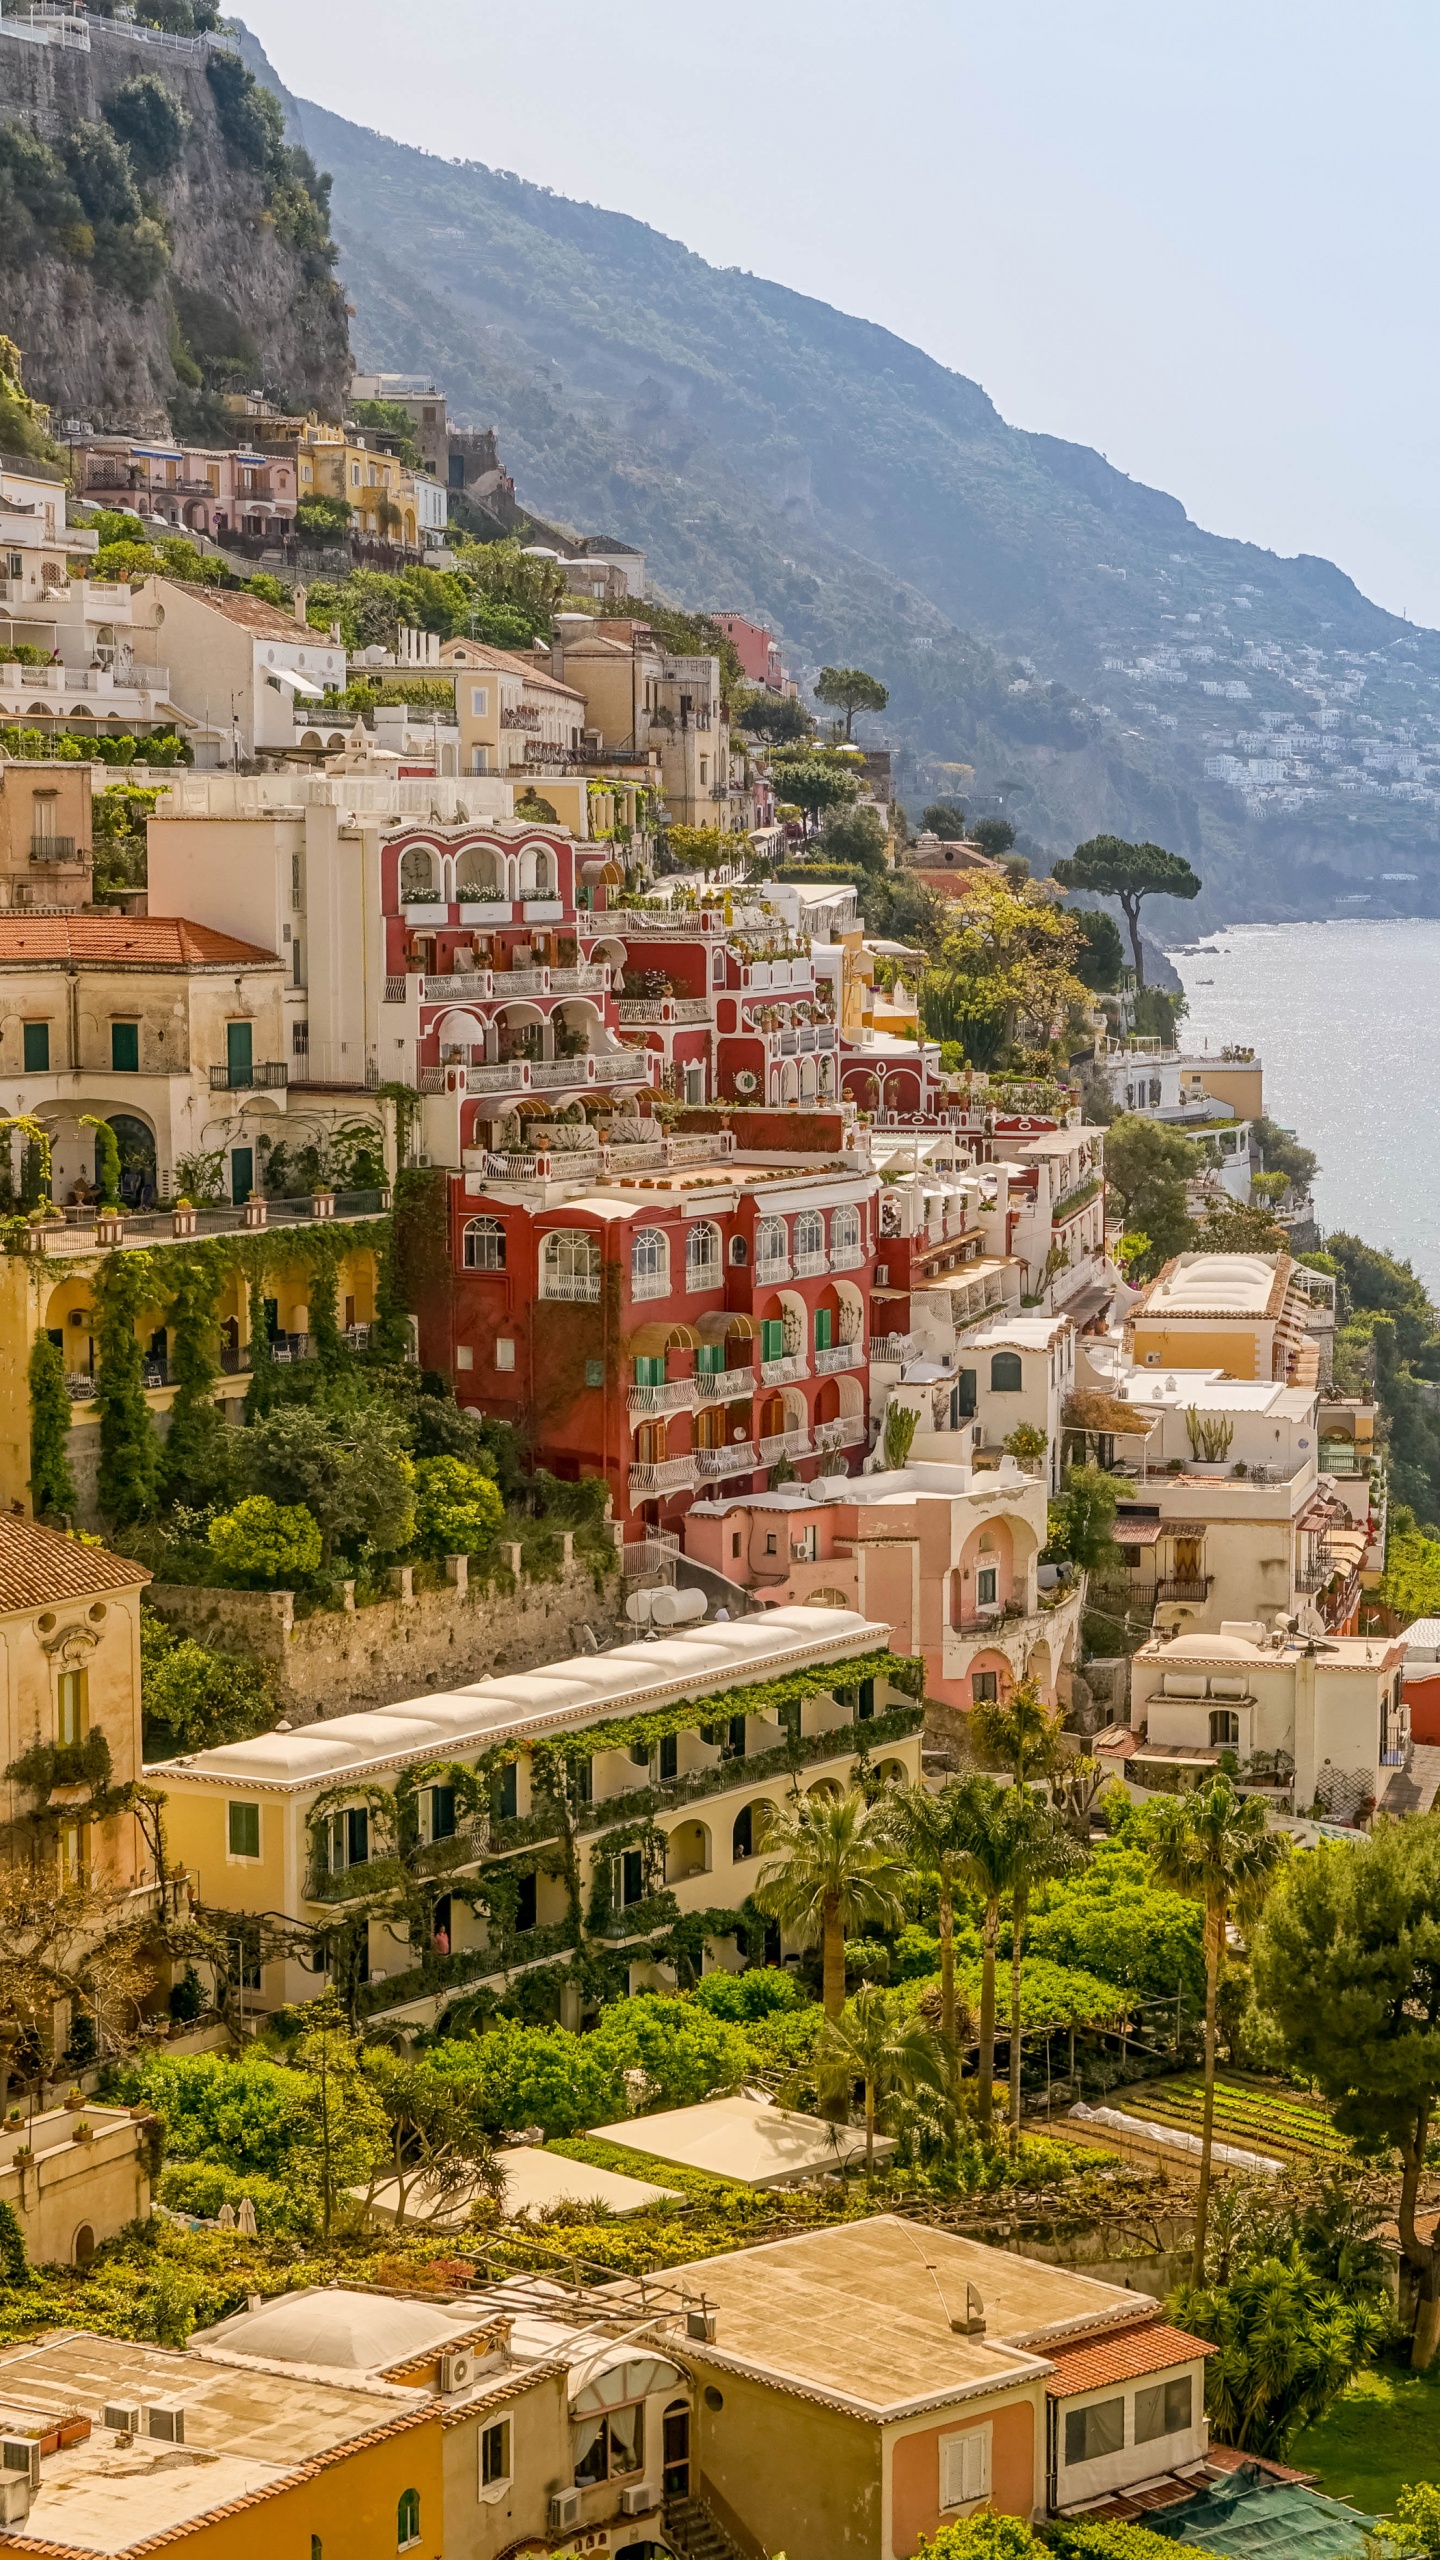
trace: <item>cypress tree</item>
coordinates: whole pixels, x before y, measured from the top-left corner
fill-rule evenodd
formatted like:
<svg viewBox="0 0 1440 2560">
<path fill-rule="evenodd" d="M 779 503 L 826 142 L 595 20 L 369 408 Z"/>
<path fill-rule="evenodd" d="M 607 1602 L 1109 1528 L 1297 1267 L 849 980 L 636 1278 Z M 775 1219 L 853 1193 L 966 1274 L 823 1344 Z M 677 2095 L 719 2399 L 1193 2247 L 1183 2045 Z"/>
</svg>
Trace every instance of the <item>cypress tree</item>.
<svg viewBox="0 0 1440 2560">
<path fill-rule="evenodd" d="M 37 1518 L 74 1512 L 78 1499 L 69 1460 L 71 1409 L 61 1350 L 43 1330 L 33 1345 L 28 1366 L 31 1418 L 30 1478 L 32 1506 Z"/>
<path fill-rule="evenodd" d="M 118 1249 L 107 1256 L 96 1274 L 95 1296 L 98 1315 L 100 1446 L 97 1492 L 101 1513 L 120 1524 L 144 1518 L 154 1507 L 158 1488 L 161 1450 L 144 1393 L 144 1355 L 135 1329 L 139 1316 L 154 1300 L 154 1269 L 148 1253 Z"/>
<path fill-rule="evenodd" d="M 226 1423 L 213 1398 L 219 1372 L 217 1312 L 225 1275 L 223 1264 L 213 1252 L 202 1250 L 166 1262 L 176 1281 L 170 1308 L 170 1378 L 176 1389 L 161 1467 L 161 1479 L 166 1499 L 200 1503 L 229 1496 L 234 1473 Z"/>
</svg>

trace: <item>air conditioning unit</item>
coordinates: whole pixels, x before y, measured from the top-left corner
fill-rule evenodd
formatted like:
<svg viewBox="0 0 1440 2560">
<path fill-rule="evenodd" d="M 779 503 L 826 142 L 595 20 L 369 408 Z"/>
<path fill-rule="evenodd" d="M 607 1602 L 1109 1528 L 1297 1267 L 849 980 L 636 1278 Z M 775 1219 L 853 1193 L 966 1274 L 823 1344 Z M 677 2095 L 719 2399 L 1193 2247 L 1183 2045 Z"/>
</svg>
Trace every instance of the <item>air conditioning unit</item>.
<svg viewBox="0 0 1440 2560">
<path fill-rule="evenodd" d="M 551 2531 L 568 2531 L 579 2525 L 581 2517 L 582 2497 L 578 2489 L 571 2488 L 554 2493 L 549 2501 L 549 2522 Z"/>
<path fill-rule="evenodd" d="M 149 2437 L 181 2445 L 185 2442 L 185 2405 L 178 2400 L 168 2399 L 150 2404 L 147 2412 Z"/>
<path fill-rule="evenodd" d="M 103 2411 L 103 2422 L 106 2427 L 121 2433 L 136 2434 L 141 2433 L 143 2417 L 142 2408 L 137 2404 L 105 2404 Z"/>
<path fill-rule="evenodd" d="M 29 2516 L 33 2492 L 29 2478 L 18 2473 L 0 2473 L 0 2529 L 21 2529 L 26 2523 Z"/>
<path fill-rule="evenodd" d="M 471 2352 L 457 2352 L 441 2356 L 439 2363 L 440 2387 L 442 2393 L 450 2394 L 469 2389 L 475 2380 L 477 2368 L 475 2355 Z"/>
<path fill-rule="evenodd" d="M 687 2335 L 692 2339 L 714 2343 L 717 2334 L 715 2310 L 702 2305 L 688 2310 L 686 2316 Z"/>
<path fill-rule="evenodd" d="M 628 2486 L 621 2490 L 619 2504 L 622 2515 L 632 2517 L 646 2514 L 652 2511 L 659 2503 L 658 2493 L 652 2483 L 641 2483 Z"/>
<path fill-rule="evenodd" d="M 0 2472 L 10 2477 L 23 2477 L 32 2490 L 38 2490 L 40 2483 L 40 2438 L 6 2436 L 0 2439 Z"/>
</svg>

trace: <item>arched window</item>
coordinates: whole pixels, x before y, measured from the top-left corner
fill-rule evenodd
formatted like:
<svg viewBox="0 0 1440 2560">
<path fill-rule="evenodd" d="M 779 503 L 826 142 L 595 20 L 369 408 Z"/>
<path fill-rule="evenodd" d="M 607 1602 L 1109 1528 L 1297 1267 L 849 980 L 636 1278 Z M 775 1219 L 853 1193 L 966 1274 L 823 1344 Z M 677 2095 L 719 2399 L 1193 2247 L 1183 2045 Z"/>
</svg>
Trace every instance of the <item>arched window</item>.
<svg viewBox="0 0 1440 2560">
<path fill-rule="evenodd" d="M 761 1218 L 758 1224 L 756 1246 L 757 1263 L 763 1270 L 766 1265 L 783 1264 L 788 1260 L 788 1237 L 785 1221 L 774 1217 Z"/>
<path fill-rule="evenodd" d="M 82 2223 L 77 2227 L 72 2244 L 72 2261 L 78 2268 L 88 2266 L 95 2254 L 96 2243 L 93 2228 L 89 2223 Z"/>
<path fill-rule="evenodd" d="M 491 849 L 481 844 L 469 844 L 462 848 L 456 861 L 456 889 L 459 897 L 474 900 L 494 899 L 499 895 L 495 875 L 495 856 Z"/>
<path fill-rule="evenodd" d="M 1023 1383 L 1022 1364 L 1018 1354 L 1011 1352 L 997 1352 L 992 1356 L 990 1382 L 992 1392 L 1003 1393 L 1020 1392 Z"/>
<path fill-rule="evenodd" d="M 1212 1748 L 1232 1748 L 1238 1745 L 1240 1738 L 1239 1717 L 1235 1710 L 1212 1710 L 1209 1717 L 1210 1743 Z"/>
<path fill-rule="evenodd" d="M 550 1232 L 544 1239 L 541 1262 L 541 1296 L 546 1299 L 598 1302 L 601 1291 L 600 1241 L 597 1235 L 588 1231 L 563 1229 Z"/>
<path fill-rule="evenodd" d="M 808 1260 L 823 1260 L 825 1252 L 825 1233 L 823 1216 L 815 1211 L 807 1211 L 800 1214 L 795 1221 L 795 1250 L 797 1265 L 801 1265 Z"/>
<path fill-rule="evenodd" d="M 426 846 L 410 846 L 403 854 L 400 867 L 400 893 L 402 902 L 432 900 L 436 895 L 434 856 Z"/>
<path fill-rule="evenodd" d="M 506 1237 L 504 1223 L 495 1217 L 477 1217 L 468 1221 L 464 1233 L 463 1265 L 468 1269 L 487 1271 L 504 1271 L 506 1267 Z"/>
<path fill-rule="evenodd" d="M 860 1254 L 861 1236 L 859 1212 L 854 1206 L 836 1208 L 831 1217 L 830 1238 L 832 1255 L 838 1257 L 843 1255 L 849 1260 L 858 1260 Z"/>
<path fill-rule="evenodd" d="M 637 1299 L 663 1297 L 669 1293 L 669 1244 L 664 1232 L 654 1228 L 641 1228 L 634 1233 L 631 1250 L 631 1278 L 632 1296 Z"/>
<path fill-rule="evenodd" d="M 420 2540 L 420 2502 L 418 2490 L 408 2487 L 400 2496 L 397 2509 L 397 2549 L 404 2550 Z"/>
<path fill-rule="evenodd" d="M 719 1286 L 722 1274 L 722 1245 L 719 1227 L 709 1222 L 700 1222 L 689 1229 L 686 1240 L 686 1289 L 693 1291 Z"/>
</svg>

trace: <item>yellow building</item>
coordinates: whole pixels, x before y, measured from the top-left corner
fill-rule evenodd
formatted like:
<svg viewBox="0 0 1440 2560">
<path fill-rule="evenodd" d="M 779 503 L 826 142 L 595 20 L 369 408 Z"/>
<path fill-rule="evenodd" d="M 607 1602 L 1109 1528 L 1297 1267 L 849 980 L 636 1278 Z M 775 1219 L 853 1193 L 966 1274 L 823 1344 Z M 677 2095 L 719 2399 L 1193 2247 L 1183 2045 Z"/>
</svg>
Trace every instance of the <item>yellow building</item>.
<svg viewBox="0 0 1440 2560">
<path fill-rule="evenodd" d="M 578 1799 L 576 1888 L 586 1930 L 628 1958 L 632 1988 L 656 1982 L 652 1943 L 688 1912 L 734 1913 L 718 1960 L 737 1962 L 733 1940 L 769 1819 L 789 1803 L 792 1784 L 833 1792 L 848 1785 L 861 1747 L 885 1782 L 918 1779 L 921 1708 L 886 1672 L 888 1628 L 841 1607 L 787 1606 L 456 1689 L 184 1756 L 158 1766 L 174 1858 L 196 1877 L 200 1900 L 251 1922 L 261 2009 L 307 1999 L 324 1987 L 326 1961 L 353 1962 L 348 1923 L 359 1926 L 367 2006 L 422 2023 L 436 2015 L 452 1983 L 500 1980 L 569 1949 L 574 1916 L 559 1841 L 542 1742 L 572 1776 Z M 404 1871 L 433 1888 L 431 1932 L 414 1945 L 390 1898 Z M 281 1913 L 314 1932 L 308 1956 L 264 1941 L 260 1918 Z M 487 1910 L 483 1880 L 500 1859 L 517 1899 L 512 1922 Z M 798 1675 L 796 1692 L 784 1707 L 731 1696 Z M 450 1949 L 437 1991 L 430 1939 L 443 1931 Z M 669 1732 L 634 1726 L 664 1710 L 677 1710 Z"/>
<path fill-rule="evenodd" d="M 444 2530 L 444 2444 L 440 2405 L 430 2393 L 377 2381 L 367 2389 L 345 2368 L 279 2374 L 143 2344 L 65 2330 L 0 2351 L 0 2413 L 7 2442 L 6 2468 L 0 2474 L 0 2519 L 19 2549 L 120 2560 L 164 2547 L 203 2560 L 252 2560 L 261 2546 L 294 2560 L 389 2560 L 410 2551 L 420 2560 L 461 2548 Z"/>
<path fill-rule="evenodd" d="M 61 2106 L 0 2127 L 0 2200 L 15 2213 L 30 2265 L 87 2265 L 99 2244 L 118 2235 L 130 2222 L 147 2220 L 150 2210 L 149 2119 L 121 2108 L 89 2104 Z"/>
<path fill-rule="evenodd" d="M 1273 1380 L 1313 1388 L 1318 1382 L 1317 1328 L 1332 1303 L 1327 1283 L 1282 1253 L 1185 1253 L 1173 1258 L 1147 1287 L 1126 1320 L 1126 1347 L 1136 1368 L 1219 1371 L 1236 1380 Z"/>
<path fill-rule="evenodd" d="M 345 501 L 352 508 L 352 532 L 414 548 L 419 544 L 419 514 L 414 474 L 396 457 L 374 449 L 341 427 L 311 417 L 300 432 L 296 447 L 298 503 L 303 506 L 307 499 L 329 497 Z"/>
<path fill-rule="evenodd" d="M 287 1362 L 313 1356 L 312 1307 L 317 1273 L 334 1270 L 336 1323 L 357 1341 L 375 1320 L 381 1221 L 374 1215 L 313 1217 L 309 1201 L 284 1206 L 300 1213 L 293 1224 L 269 1229 L 265 1202 L 239 1210 L 181 1211 L 125 1220 L 118 1249 L 99 1239 L 94 1210 L 69 1215 L 85 1222 L 33 1228 L 35 1250 L 0 1256 L 0 1503 L 31 1509 L 29 1355 L 37 1335 L 46 1332 L 61 1351 L 71 1403 L 69 1456 L 83 1523 L 95 1525 L 99 1442 L 96 1277 L 110 1250 L 140 1248 L 147 1256 L 147 1290 L 134 1324 L 144 1355 L 145 1398 L 163 1438 L 175 1392 L 171 1377 L 176 1285 L 182 1273 L 175 1251 L 211 1238 L 228 1263 L 218 1301 L 212 1350 L 220 1369 L 213 1400 L 237 1422 L 252 1368 L 254 1312 L 253 1278 L 272 1356 Z"/>
<path fill-rule="evenodd" d="M 0 1707 L 0 1768 L 9 1768 L 31 1754 L 79 1752 L 99 1738 L 108 1752 L 108 1785 L 121 1788 L 139 1775 L 142 1766 L 139 1599 L 151 1575 L 140 1564 L 78 1542 L 7 1510 L 0 1513 L 0 1643 L 7 1672 Z M 0 1778 L 0 1804 L 6 1824 L 32 1835 L 37 1850 L 59 1855 L 62 1871 L 124 1886 L 143 1886 L 148 1880 L 148 1858 L 136 1816 L 125 1812 L 94 1826 L 83 1820 L 83 1802 L 93 1774 L 72 1787 L 59 1761 L 31 1783 Z M 73 1808 L 62 1817 L 52 1800 L 58 1787 Z"/>
</svg>

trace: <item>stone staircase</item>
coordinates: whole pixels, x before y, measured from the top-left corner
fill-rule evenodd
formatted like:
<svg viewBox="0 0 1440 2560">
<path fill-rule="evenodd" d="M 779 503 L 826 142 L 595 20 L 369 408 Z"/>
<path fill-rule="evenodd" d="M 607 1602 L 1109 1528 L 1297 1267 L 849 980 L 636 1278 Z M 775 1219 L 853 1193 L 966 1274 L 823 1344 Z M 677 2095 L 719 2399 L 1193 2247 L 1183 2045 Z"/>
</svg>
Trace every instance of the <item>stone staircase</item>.
<svg viewBox="0 0 1440 2560">
<path fill-rule="evenodd" d="M 693 2496 L 667 2499 L 663 2510 L 667 2543 L 686 2560 L 746 2560 L 739 2549 L 703 2502 Z"/>
</svg>

